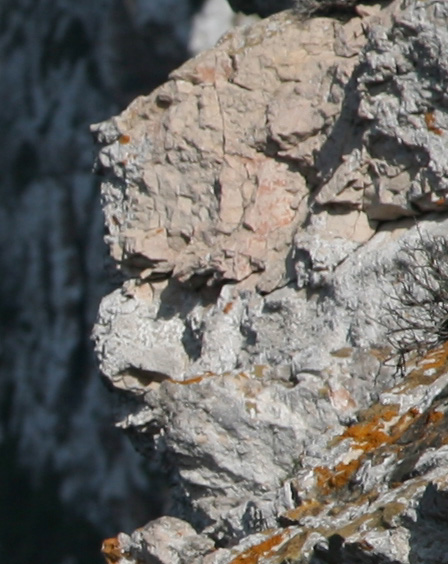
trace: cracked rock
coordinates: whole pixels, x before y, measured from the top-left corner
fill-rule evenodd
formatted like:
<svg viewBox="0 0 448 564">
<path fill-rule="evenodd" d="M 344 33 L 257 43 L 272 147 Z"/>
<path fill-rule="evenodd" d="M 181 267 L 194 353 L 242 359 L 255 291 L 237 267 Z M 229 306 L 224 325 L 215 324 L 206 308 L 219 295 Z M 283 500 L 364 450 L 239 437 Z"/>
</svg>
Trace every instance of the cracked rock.
<svg viewBox="0 0 448 564">
<path fill-rule="evenodd" d="M 358 12 L 349 19 L 314 18 L 304 22 L 288 11 L 225 35 L 215 48 L 196 57 L 171 74 L 169 81 L 149 96 L 138 98 L 121 115 L 93 128 L 101 147 L 99 158 L 105 170 L 102 189 L 109 248 L 128 282 L 103 300 L 95 332 L 97 352 L 104 376 L 125 406 L 119 425 L 128 432 L 137 448 L 166 471 L 172 482 L 170 513 L 193 525 L 205 547 L 212 539 L 216 551 L 190 555 L 189 562 L 210 564 L 300 562 L 393 562 L 436 561 L 447 547 L 443 535 L 446 463 L 445 434 L 447 348 L 444 342 L 401 365 L 388 337 L 403 283 L 403 253 L 407 270 L 422 269 L 418 253 L 406 252 L 420 241 L 445 241 L 447 226 L 446 181 L 445 64 L 448 6 L 441 2 L 397 1 Z M 171 539 L 160 541 L 160 554 L 170 546 Z"/>
</svg>

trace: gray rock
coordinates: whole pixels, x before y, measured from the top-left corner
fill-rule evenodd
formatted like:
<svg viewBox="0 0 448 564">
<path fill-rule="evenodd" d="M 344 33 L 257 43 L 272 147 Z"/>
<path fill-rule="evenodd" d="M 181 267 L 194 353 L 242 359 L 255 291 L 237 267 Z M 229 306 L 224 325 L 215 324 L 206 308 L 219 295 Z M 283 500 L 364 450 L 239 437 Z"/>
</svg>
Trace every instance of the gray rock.
<svg viewBox="0 0 448 564">
<path fill-rule="evenodd" d="M 389 336 L 398 310 L 406 318 L 406 271 L 426 268 L 421 253 L 411 253 L 421 241 L 446 241 L 445 132 L 443 97 L 447 5 L 443 2 L 396 1 L 385 7 L 357 7 L 357 16 L 342 22 L 323 17 L 301 22 L 289 11 L 226 35 L 213 50 L 203 53 L 174 72 L 166 84 L 149 96 L 139 98 L 120 115 L 92 128 L 102 146 L 98 157 L 106 173 L 102 186 L 108 245 L 127 282 L 103 301 L 94 335 L 102 372 L 125 405 L 121 425 L 140 451 L 161 465 L 172 478 L 172 514 L 192 524 L 204 541 L 212 539 L 221 550 L 190 557 L 192 563 L 227 564 L 234 562 L 406 562 L 442 560 L 446 482 L 446 399 L 448 347 L 443 339 L 420 355 L 409 353 L 403 366 Z M 116 542 L 124 555 L 126 543 L 118 537 Z"/>
</svg>

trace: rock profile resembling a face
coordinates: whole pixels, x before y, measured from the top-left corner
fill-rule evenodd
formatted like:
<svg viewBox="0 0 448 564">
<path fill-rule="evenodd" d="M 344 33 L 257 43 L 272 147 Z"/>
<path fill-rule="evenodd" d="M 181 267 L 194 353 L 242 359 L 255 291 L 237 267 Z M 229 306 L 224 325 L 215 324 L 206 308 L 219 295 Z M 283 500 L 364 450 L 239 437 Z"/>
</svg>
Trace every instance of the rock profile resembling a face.
<svg viewBox="0 0 448 564">
<path fill-rule="evenodd" d="M 168 82 L 149 95 L 137 98 L 121 115 L 91 127 L 98 141 L 107 244 L 126 281 L 101 301 L 94 337 L 100 368 L 110 388 L 121 400 L 118 426 L 128 433 L 138 450 L 166 474 L 170 497 L 165 518 L 117 539 L 126 564 L 217 564 L 299 562 L 443 562 L 447 551 L 445 523 L 439 514 L 448 490 L 447 418 L 448 339 L 444 338 L 446 314 L 440 315 L 438 287 L 427 266 L 446 256 L 448 221 L 448 113 L 441 97 L 448 87 L 448 67 L 440 57 L 448 50 L 448 2 L 397 0 L 385 6 L 353 3 L 354 17 L 301 17 L 288 10 L 227 33 L 213 49 L 203 52 L 172 73 Z M 420 358 L 398 337 L 410 360 L 402 370 L 391 335 L 415 334 L 414 318 L 420 330 L 425 319 L 443 320 L 423 336 L 439 346 Z M 427 303 L 430 290 L 433 307 L 418 316 L 407 307 Z M 427 536 L 440 520 L 440 530 L 428 556 Z M 309 6 L 329 7 L 335 3 L 306 0 Z"/>
</svg>

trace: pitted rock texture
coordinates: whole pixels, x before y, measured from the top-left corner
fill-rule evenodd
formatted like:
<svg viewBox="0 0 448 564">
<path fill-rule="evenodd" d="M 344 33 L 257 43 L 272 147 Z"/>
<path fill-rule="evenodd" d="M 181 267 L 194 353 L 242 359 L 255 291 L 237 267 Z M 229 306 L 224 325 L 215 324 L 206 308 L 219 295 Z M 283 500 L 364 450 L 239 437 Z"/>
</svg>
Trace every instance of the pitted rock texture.
<svg viewBox="0 0 448 564">
<path fill-rule="evenodd" d="M 360 19 L 354 29 L 329 20 L 317 20 L 300 25 L 291 14 L 285 13 L 247 31 L 231 34 L 214 50 L 189 62 L 173 74 L 171 80 L 149 98 L 138 98 L 122 116 L 98 128 L 98 139 L 108 144 L 99 156 L 100 166 L 113 171 L 114 179 L 104 193 L 104 207 L 113 257 L 124 265 L 130 274 L 149 279 L 169 275 L 183 283 L 189 281 L 194 286 L 222 281 L 241 282 L 255 273 L 262 273 L 249 280 L 265 293 L 287 282 L 294 276 L 283 264 L 291 249 L 290 243 L 298 225 L 304 223 L 308 213 L 309 184 L 323 164 L 313 162 L 313 156 L 326 141 L 326 132 L 336 120 L 338 108 L 344 99 L 344 84 L 353 71 L 355 60 L 344 53 L 338 57 L 334 48 L 348 40 L 343 34 L 357 35 L 354 48 L 359 49 L 365 42 Z M 357 239 L 364 240 L 373 232 L 355 211 L 348 220 L 356 224 L 359 232 Z M 330 76 L 317 64 L 323 57 L 334 71 Z M 299 101 L 292 115 L 290 105 L 295 97 Z M 285 45 L 297 45 L 295 49 L 285 49 Z M 145 224 L 144 237 L 138 228 Z M 130 194 L 131 184 L 139 186 Z"/>
<path fill-rule="evenodd" d="M 267 562 L 410 562 L 424 560 L 431 549 L 436 562 L 444 550 L 442 504 L 445 493 L 445 393 L 447 374 L 446 344 L 428 352 L 424 359 L 414 358 L 400 371 L 386 334 L 394 327 L 393 309 L 403 286 L 403 260 L 409 269 L 421 268 L 418 255 L 408 251 L 423 241 L 444 240 L 448 224 L 446 194 L 445 51 L 447 6 L 444 2 L 396 1 L 386 6 L 357 6 L 357 16 L 343 22 L 321 17 L 303 22 L 288 11 L 225 36 L 216 48 L 196 57 L 171 74 L 170 80 L 148 97 L 137 98 L 121 115 L 92 128 L 102 148 L 96 165 L 103 176 L 102 196 L 111 253 L 127 279 L 122 287 L 103 299 L 95 332 L 97 353 L 107 382 L 122 397 L 123 417 L 117 424 L 128 432 L 139 450 L 169 473 L 172 483 L 171 514 L 190 522 L 203 539 L 215 541 L 215 552 L 206 545 L 187 561 L 214 564 Z M 149 561 L 167 548 L 163 541 L 145 561 L 140 536 L 136 533 L 110 541 L 121 562 Z M 434 547 L 420 541 L 431 529 Z"/>
<path fill-rule="evenodd" d="M 155 562 L 163 564 L 185 564 L 214 551 L 214 544 L 212 540 L 198 534 L 191 525 L 179 519 L 172 517 L 162 517 L 151 522 L 146 526 L 136 531 L 130 536 L 121 533 L 117 538 L 108 539 L 103 543 L 102 552 L 106 559 L 111 562 L 119 561 L 123 555 L 130 561 L 149 562 Z"/>
</svg>

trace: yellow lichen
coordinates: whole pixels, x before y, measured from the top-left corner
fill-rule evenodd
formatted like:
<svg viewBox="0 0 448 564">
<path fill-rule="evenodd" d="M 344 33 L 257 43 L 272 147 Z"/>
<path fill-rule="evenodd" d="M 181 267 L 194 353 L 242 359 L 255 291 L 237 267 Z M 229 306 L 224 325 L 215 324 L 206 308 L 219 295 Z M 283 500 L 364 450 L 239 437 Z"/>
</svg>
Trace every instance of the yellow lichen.
<svg viewBox="0 0 448 564">
<path fill-rule="evenodd" d="M 258 411 L 257 403 L 253 401 L 247 400 L 245 403 L 245 408 L 248 413 L 254 415 L 259 412 Z"/>
<path fill-rule="evenodd" d="M 256 378 L 263 378 L 264 376 L 264 371 L 266 370 L 267 366 L 265 365 L 256 364 L 255 366 L 254 364 L 253 372 Z"/>
<path fill-rule="evenodd" d="M 282 532 L 273 535 L 260 543 L 249 548 L 232 560 L 230 564 L 257 564 L 261 558 L 265 558 L 271 556 L 275 548 L 281 544 L 285 538 L 285 534 Z"/>
</svg>

